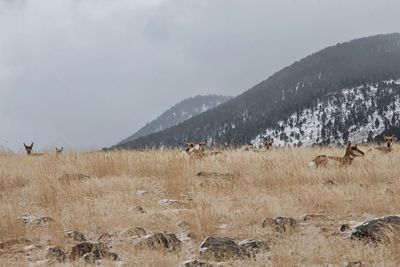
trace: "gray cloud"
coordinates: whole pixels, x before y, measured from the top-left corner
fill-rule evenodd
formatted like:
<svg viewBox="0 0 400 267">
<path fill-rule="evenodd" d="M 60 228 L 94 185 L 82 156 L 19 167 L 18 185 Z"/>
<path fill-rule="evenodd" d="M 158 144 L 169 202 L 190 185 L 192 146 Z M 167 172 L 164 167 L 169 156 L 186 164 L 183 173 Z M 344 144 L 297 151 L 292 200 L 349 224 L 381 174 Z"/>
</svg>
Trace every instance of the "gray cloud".
<svg viewBox="0 0 400 267">
<path fill-rule="evenodd" d="M 0 145 L 19 150 L 21 142 L 35 141 L 40 149 L 61 145 L 72 148 L 90 148 L 110 145 L 131 134 L 141 126 L 183 98 L 199 94 L 213 93 L 231 95 L 240 94 L 281 68 L 306 55 L 335 43 L 374 34 L 400 31 L 400 18 L 397 13 L 400 8 L 400 2 L 396 0 L 338 0 L 334 1 L 314 0 L 282 0 L 278 1 L 258 0 L 245 1 L 237 0 L 75 0 L 0 0 Z"/>
</svg>

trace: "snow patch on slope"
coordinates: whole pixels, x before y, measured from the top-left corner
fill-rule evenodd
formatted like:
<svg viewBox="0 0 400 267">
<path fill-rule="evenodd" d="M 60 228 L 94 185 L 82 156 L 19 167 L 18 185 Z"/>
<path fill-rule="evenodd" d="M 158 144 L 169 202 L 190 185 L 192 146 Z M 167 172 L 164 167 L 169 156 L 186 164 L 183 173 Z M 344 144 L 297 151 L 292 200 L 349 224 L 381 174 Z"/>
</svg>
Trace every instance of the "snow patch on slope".
<svg viewBox="0 0 400 267">
<path fill-rule="evenodd" d="M 312 108 L 308 108 L 293 114 L 283 121 L 278 122 L 276 128 L 270 128 L 265 130 L 265 132 L 255 137 L 251 142 L 255 147 L 259 147 L 263 141 L 263 137 L 270 137 L 274 138 L 276 146 L 295 146 L 299 145 L 306 146 L 310 146 L 316 144 L 343 144 L 349 140 L 356 143 L 362 142 L 366 142 L 369 138 L 373 138 L 383 133 L 388 123 L 392 126 L 397 123 L 400 116 L 400 97 L 398 85 L 400 85 L 400 80 L 389 80 L 382 83 L 386 86 L 378 89 L 377 85 L 369 84 L 369 85 L 343 89 L 338 92 L 330 94 L 326 100 L 317 102 Z M 393 95 L 390 99 L 390 103 L 385 107 L 379 107 L 380 104 L 387 95 Z"/>
</svg>

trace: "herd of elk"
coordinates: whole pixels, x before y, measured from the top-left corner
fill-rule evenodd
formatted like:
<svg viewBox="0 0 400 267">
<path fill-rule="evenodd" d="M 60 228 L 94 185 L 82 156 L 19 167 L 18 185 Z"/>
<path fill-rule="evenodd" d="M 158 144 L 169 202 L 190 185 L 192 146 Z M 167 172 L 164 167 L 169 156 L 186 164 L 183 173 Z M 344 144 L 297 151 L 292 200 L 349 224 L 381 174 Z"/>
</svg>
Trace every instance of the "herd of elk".
<svg viewBox="0 0 400 267">
<path fill-rule="evenodd" d="M 350 165 L 356 157 L 362 157 L 366 154 L 355 145 L 353 145 L 349 141 L 345 152 L 345 155 L 342 157 L 337 156 L 319 155 L 309 163 L 317 167 L 326 167 L 330 163 L 335 163 L 341 165 Z M 196 157 L 201 158 L 208 156 L 212 156 L 221 155 L 227 157 L 227 155 L 221 151 L 207 151 L 207 141 L 201 141 L 187 142 L 185 138 L 185 151 L 188 155 Z M 251 145 L 247 145 L 241 148 L 242 151 L 267 151 L 271 150 L 274 140 L 270 138 L 268 139 L 264 138 L 264 140 L 261 148 L 255 148 Z M 395 135 L 388 136 L 384 135 L 385 146 L 375 147 L 374 149 L 379 151 L 387 153 L 393 151 L 393 143 L 395 140 Z M 31 145 L 27 145 L 24 143 L 25 150 L 28 156 L 38 156 L 47 155 L 44 153 L 39 153 L 33 152 L 33 147 L 34 143 L 32 141 Z M 60 148 L 56 147 L 56 155 L 60 155 L 63 151 L 63 147 Z M 373 149 L 371 149 L 368 151 L 372 151 Z"/>
</svg>

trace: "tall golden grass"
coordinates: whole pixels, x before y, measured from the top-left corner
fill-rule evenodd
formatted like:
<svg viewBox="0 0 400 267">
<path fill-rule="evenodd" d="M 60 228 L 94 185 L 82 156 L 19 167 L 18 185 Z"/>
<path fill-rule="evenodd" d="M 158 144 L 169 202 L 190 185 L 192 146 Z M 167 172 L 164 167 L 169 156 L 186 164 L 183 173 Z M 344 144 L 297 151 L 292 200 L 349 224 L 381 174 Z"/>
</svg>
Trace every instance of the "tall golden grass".
<svg viewBox="0 0 400 267">
<path fill-rule="evenodd" d="M 180 262 L 196 257 L 200 242 L 209 235 L 230 237 L 238 240 L 247 239 L 259 239 L 267 241 L 272 249 L 265 258 L 232 262 L 232 266 L 342 266 L 347 262 L 361 260 L 368 266 L 398 266 L 400 262 L 398 241 L 389 246 L 375 247 L 351 240 L 338 230 L 342 223 L 353 223 L 383 215 L 399 213 L 400 191 L 400 152 L 395 145 L 393 153 L 367 152 L 369 147 L 364 146 L 365 158 L 357 158 L 351 166 L 333 166 L 326 168 L 312 168 L 307 164 L 319 154 L 344 155 L 344 148 L 282 148 L 260 153 L 226 150 L 227 158 L 218 156 L 195 159 L 177 150 L 137 152 L 131 151 L 78 153 L 66 153 L 60 156 L 52 155 L 34 157 L 0 153 L 0 242 L 24 238 L 41 242 L 47 241 L 46 245 L 58 245 L 67 249 L 69 245 L 62 233 L 66 230 L 78 230 L 93 239 L 104 232 L 115 233 L 134 227 L 144 227 L 148 233 L 167 231 L 179 234 L 189 234 L 193 241 L 185 243 L 183 251 L 175 254 L 148 250 L 138 250 L 129 242 L 117 242 L 113 248 L 128 266 L 177 266 Z M 331 219 L 323 222 L 302 224 L 300 230 L 284 235 L 277 235 L 261 227 L 263 219 L 278 216 L 289 216 L 301 221 L 303 214 L 323 214 Z M 28 262 L 44 260 L 43 251 L 32 257 L 3 246 L 0 250 L 0 265 L 24 265 Z M 18 219 L 25 213 L 52 217 L 57 222 L 48 227 L 26 226 Z M 58 180 L 61 175 L 79 173 L 91 176 L 88 180 L 65 183 Z M 219 177 L 199 177 L 195 175 L 201 171 L 233 174 L 232 180 Z M 178 201 L 170 205 L 162 205 L 158 202 L 163 199 L 170 199 Z M 139 205 L 146 213 L 136 211 Z"/>
</svg>

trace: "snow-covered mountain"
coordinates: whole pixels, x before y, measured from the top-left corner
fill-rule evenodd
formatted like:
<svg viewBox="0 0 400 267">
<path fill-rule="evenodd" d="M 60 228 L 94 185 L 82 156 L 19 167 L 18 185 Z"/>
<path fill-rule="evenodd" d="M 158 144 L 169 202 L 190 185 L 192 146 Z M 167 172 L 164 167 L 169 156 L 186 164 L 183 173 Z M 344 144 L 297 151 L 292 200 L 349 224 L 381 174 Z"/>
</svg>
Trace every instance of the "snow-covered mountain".
<svg viewBox="0 0 400 267">
<path fill-rule="evenodd" d="M 386 131 L 400 127 L 400 79 L 398 80 L 389 80 L 374 84 L 367 84 L 350 88 L 346 88 L 334 93 L 328 94 L 324 100 L 317 100 L 317 103 L 311 107 L 292 114 L 285 119 L 278 122 L 275 127 L 268 128 L 261 134 L 256 137 L 252 142 L 254 146 L 260 146 L 263 141 L 263 137 L 269 137 L 274 138 L 276 146 L 296 146 L 300 145 L 307 146 L 318 144 L 344 144 L 349 141 L 357 143 L 371 141 L 380 136 Z"/>
<path fill-rule="evenodd" d="M 355 142 L 375 139 L 380 140 L 382 134 L 392 133 L 400 138 L 400 127 L 398 123 L 400 64 L 400 33 L 393 33 L 362 38 L 328 47 L 291 64 L 228 102 L 215 108 L 199 114 L 177 125 L 162 131 L 145 136 L 124 144 L 123 148 L 132 149 L 147 147 L 173 147 L 180 146 L 185 138 L 208 140 L 209 144 L 240 146 L 251 141 L 257 145 L 261 135 L 273 137 L 278 145 L 304 145 L 342 143 L 348 140 Z"/>
<path fill-rule="evenodd" d="M 214 108 L 223 103 L 233 98 L 234 97 L 229 96 L 211 95 L 200 96 L 201 95 L 185 99 L 166 111 L 156 119 L 149 123 L 148 123 L 138 131 L 129 137 L 118 143 L 118 145 L 122 145 L 125 143 L 135 140 L 139 137 L 162 131 L 185 121 L 199 114 Z"/>
</svg>

